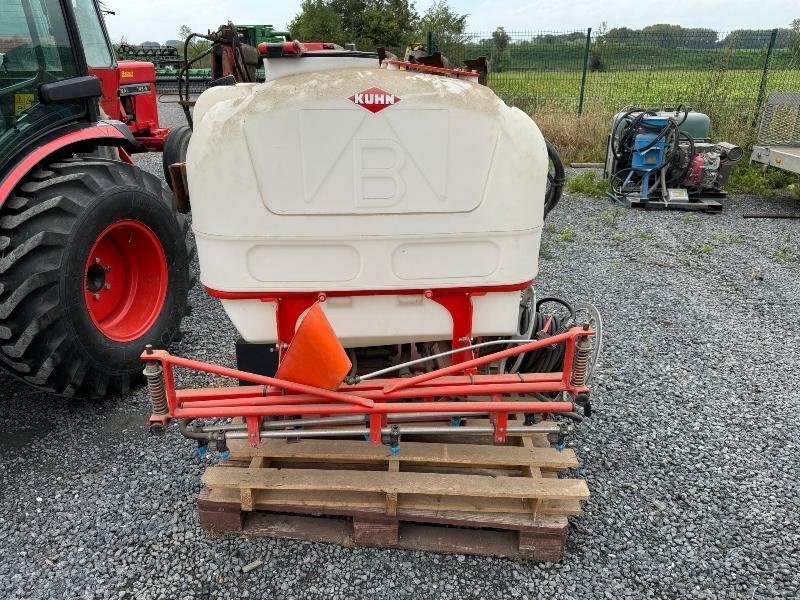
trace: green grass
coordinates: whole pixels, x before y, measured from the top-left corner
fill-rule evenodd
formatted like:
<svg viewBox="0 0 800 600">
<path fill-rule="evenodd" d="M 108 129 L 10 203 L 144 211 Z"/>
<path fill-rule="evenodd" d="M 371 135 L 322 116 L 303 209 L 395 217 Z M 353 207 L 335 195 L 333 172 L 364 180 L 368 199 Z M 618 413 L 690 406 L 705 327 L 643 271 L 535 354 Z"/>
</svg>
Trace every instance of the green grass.
<svg viewBox="0 0 800 600">
<path fill-rule="evenodd" d="M 606 193 L 611 189 L 608 181 L 601 178 L 596 172 L 589 171 L 569 178 L 566 183 L 566 191 L 569 192 L 591 197 L 605 197 Z"/>
<path fill-rule="evenodd" d="M 570 242 L 574 241 L 575 237 L 574 231 L 571 227 L 567 226 L 558 233 L 558 238 L 563 242 Z"/>
<path fill-rule="evenodd" d="M 783 238 L 779 247 L 772 252 L 771 257 L 775 262 L 786 264 L 791 263 L 800 263 L 800 246 L 796 243 L 792 243 L 792 236 L 788 234 Z"/>
<path fill-rule="evenodd" d="M 796 263 L 800 262 L 800 254 L 795 250 L 783 248 L 773 251 L 771 256 L 774 261 L 781 263 Z"/>
<path fill-rule="evenodd" d="M 710 116 L 712 139 L 738 144 L 746 149 L 751 148 L 755 137 L 754 121 L 762 73 L 760 69 L 730 70 L 710 61 L 706 70 L 671 70 L 643 69 L 623 71 L 591 72 L 587 74 L 583 113 L 577 114 L 581 77 L 581 69 L 558 71 L 522 71 L 490 73 L 489 85 L 506 102 L 532 115 L 546 137 L 554 143 L 565 161 L 602 161 L 605 157 L 607 137 L 613 115 L 622 108 L 630 105 L 649 106 L 674 106 L 684 103 Z M 765 92 L 800 89 L 800 69 L 770 70 Z"/>
<path fill-rule="evenodd" d="M 763 65 L 769 33 L 765 32 L 759 38 L 741 39 L 736 42 L 737 48 L 731 46 L 701 47 L 684 47 L 659 35 L 644 35 L 638 40 L 625 42 L 594 39 L 590 49 L 592 56 L 598 58 L 603 69 L 632 70 L 641 69 L 643 65 L 657 65 L 665 69 L 706 69 L 708 65 L 723 62 L 731 69 L 757 69 Z M 450 46 L 441 48 L 453 63 L 467 57 L 488 56 L 496 63 L 502 62 L 508 69 L 575 70 L 582 68 L 585 47 L 584 33 L 580 32 L 571 40 L 542 37 L 528 42 L 521 33 L 512 33 L 514 40 L 500 60 L 490 35 L 486 34 L 484 42 Z M 781 69 L 796 65 L 797 56 L 790 48 L 776 47 L 771 58 L 773 68 Z"/>
<path fill-rule="evenodd" d="M 760 166 L 741 164 L 732 170 L 726 186 L 727 192 L 754 195 L 765 197 L 774 197 L 780 195 L 796 195 L 800 185 L 800 176 L 795 175 L 778 169 L 768 168 L 765 172 Z"/>
<path fill-rule="evenodd" d="M 711 244 L 705 243 L 695 244 L 689 247 L 689 252 L 693 254 L 709 254 L 713 252 L 714 248 Z"/>
<path fill-rule="evenodd" d="M 636 104 L 650 106 L 687 102 L 696 107 L 705 106 L 712 102 L 755 106 L 762 74 L 761 70 L 717 70 L 712 63 L 707 70 L 659 70 L 647 69 L 624 71 L 591 72 L 586 75 L 585 102 L 589 106 L 598 101 L 604 106 L 620 108 L 628 104 Z M 492 73 L 489 77 L 489 84 L 500 97 L 532 99 L 534 105 L 546 104 L 577 107 L 581 78 L 581 70 L 569 71 L 533 71 Z M 767 81 L 767 92 L 782 89 L 800 89 L 800 68 L 782 71 L 772 71 Z"/>
</svg>

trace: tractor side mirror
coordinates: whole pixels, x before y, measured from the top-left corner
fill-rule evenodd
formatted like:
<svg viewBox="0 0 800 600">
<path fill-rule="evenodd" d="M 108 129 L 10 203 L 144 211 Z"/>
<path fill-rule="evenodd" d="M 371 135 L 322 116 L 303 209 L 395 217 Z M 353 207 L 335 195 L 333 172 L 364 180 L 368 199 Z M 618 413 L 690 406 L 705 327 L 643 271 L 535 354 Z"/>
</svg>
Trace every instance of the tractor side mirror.
<svg viewBox="0 0 800 600">
<path fill-rule="evenodd" d="M 100 97 L 102 96 L 102 89 L 100 79 L 94 76 L 79 76 L 63 80 L 40 85 L 38 89 L 39 100 L 42 104 L 47 105 Z"/>
</svg>

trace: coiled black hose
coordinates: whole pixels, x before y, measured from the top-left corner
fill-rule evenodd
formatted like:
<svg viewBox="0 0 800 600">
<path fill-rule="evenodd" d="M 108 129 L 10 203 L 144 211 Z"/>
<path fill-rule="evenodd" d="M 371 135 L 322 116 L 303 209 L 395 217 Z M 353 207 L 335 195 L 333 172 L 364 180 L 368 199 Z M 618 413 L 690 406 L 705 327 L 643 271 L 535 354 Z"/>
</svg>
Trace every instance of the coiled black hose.
<svg viewBox="0 0 800 600">
<path fill-rule="evenodd" d="M 551 142 L 545 139 L 549 161 L 553 164 L 552 173 L 548 168 L 548 178 L 544 208 L 544 219 L 553 210 L 558 203 L 561 197 L 565 181 L 565 170 L 557 150 Z"/>
<path fill-rule="evenodd" d="M 570 304 L 558 298 L 547 297 L 538 300 L 532 311 L 524 311 L 521 316 L 521 331 L 527 331 L 530 327 L 530 318 L 534 320 L 531 332 L 531 339 L 545 339 L 565 332 L 575 324 L 575 311 Z M 562 343 L 525 353 L 518 369 L 519 372 L 534 373 L 556 372 L 562 370 L 566 344 Z M 558 304 L 566 308 L 568 314 L 563 316 L 542 310 L 541 306 L 548 303 Z"/>
</svg>

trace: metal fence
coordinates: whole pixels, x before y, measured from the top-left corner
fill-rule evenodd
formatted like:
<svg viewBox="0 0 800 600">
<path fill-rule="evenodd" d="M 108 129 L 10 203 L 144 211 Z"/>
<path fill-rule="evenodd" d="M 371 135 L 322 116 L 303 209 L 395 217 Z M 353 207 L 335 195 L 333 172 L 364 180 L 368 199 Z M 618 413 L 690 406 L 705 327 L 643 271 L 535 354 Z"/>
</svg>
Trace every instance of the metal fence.
<svg viewBox="0 0 800 600">
<path fill-rule="evenodd" d="M 568 32 L 507 32 L 501 29 L 490 32 L 467 34 L 458 39 L 439 39 L 431 35 L 434 46 L 449 58 L 451 65 L 457 66 L 465 59 L 486 56 L 490 61 L 489 85 L 505 100 L 531 112 L 545 106 L 581 113 L 589 109 L 615 110 L 627 105 L 652 106 L 675 106 L 683 102 L 706 112 L 734 112 L 754 123 L 766 94 L 774 90 L 800 90 L 800 37 L 788 30 L 718 32 L 706 29 L 654 31 L 618 28 L 600 31 L 590 29 Z"/>
</svg>

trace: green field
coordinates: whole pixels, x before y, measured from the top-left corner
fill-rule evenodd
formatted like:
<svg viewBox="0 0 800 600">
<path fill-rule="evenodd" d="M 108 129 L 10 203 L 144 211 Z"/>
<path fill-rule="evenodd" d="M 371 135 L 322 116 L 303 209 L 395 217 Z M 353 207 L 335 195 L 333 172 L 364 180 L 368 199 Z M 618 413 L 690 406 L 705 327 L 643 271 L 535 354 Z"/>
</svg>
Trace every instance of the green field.
<svg viewBox="0 0 800 600">
<path fill-rule="evenodd" d="M 710 70 L 634 70 L 624 71 L 589 72 L 586 79 L 585 104 L 601 104 L 609 108 L 618 108 L 628 104 L 651 105 L 673 105 L 684 102 L 697 106 L 715 103 L 755 108 L 762 72 L 757 70 L 714 71 Z M 577 107 L 581 81 L 581 71 L 534 71 L 520 72 L 490 73 L 489 84 L 499 95 L 514 101 L 528 98 L 533 107 L 545 105 L 565 107 Z M 769 72 L 767 82 L 767 92 L 774 90 L 800 90 L 800 69 Z"/>
<path fill-rule="evenodd" d="M 691 48 L 671 46 L 669 41 L 656 37 L 648 37 L 637 44 L 606 43 L 593 37 L 590 47 L 590 56 L 596 57 L 603 70 L 627 70 L 645 65 L 662 69 L 706 70 L 720 66 L 734 70 L 749 70 L 763 67 L 770 32 L 765 32 L 758 40 L 749 40 L 755 48 L 728 47 L 720 46 L 709 48 Z M 581 39 L 573 42 L 555 41 L 549 43 L 543 40 L 532 42 L 516 37 L 503 53 L 499 53 L 492 43 L 458 45 L 443 48 L 443 52 L 452 60 L 487 56 L 495 63 L 503 62 L 508 69 L 561 70 L 581 70 L 585 49 L 585 40 Z M 775 48 L 770 59 L 771 67 L 776 69 L 797 68 L 799 57 L 795 51 L 784 48 Z"/>
<path fill-rule="evenodd" d="M 761 70 L 735 70 L 726 71 L 677 70 L 644 70 L 587 72 L 583 116 L 577 114 L 581 77 L 581 71 L 540 71 L 491 73 L 488 83 L 500 97 L 532 115 L 546 136 L 554 142 L 568 161 L 601 161 L 605 152 L 605 141 L 613 114 L 627 105 L 652 106 L 674 106 L 683 103 L 708 114 L 712 120 L 712 132 L 715 138 L 748 147 L 752 145 L 755 133 L 753 125 L 762 74 Z M 765 91 L 800 91 L 800 70 L 770 70 Z"/>
</svg>

